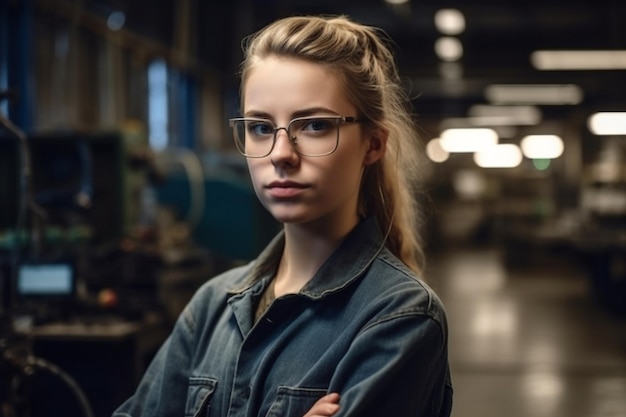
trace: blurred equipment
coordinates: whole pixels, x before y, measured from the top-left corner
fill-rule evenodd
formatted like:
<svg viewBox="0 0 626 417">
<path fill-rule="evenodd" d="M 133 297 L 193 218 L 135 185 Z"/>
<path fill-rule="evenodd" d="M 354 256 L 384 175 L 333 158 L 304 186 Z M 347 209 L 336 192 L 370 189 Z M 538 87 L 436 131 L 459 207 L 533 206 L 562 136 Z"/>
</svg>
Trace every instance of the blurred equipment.
<svg viewBox="0 0 626 417">
<path fill-rule="evenodd" d="M 34 234 L 36 241 L 26 242 L 25 231 L 17 227 L 20 208 L 18 204 L 3 204 L 0 213 L 0 249 L 10 250 L 30 244 L 30 248 L 39 254 L 51 245 L 62 245 L 65 249 L 88 240 L 97 244 L 121 238 L 124 231 L 124 203 L 122 188 L 124 177 L 122 138 L 119 134 L 86 134 L 66 132 L 32 136 L 28 138 L 29 160 L 32 159 L 32 176 L 29 171 L 29 188 L 20 185 L 24 163 L 20 163 L 20 151 L 15 142 L 0 136 L 0 201 L 15 202 L 31 194 L 30 210 L 25 213 L 24 226 Z"/>
<path fill-rule="evenodd" d="M 196 155 L 184 150 L 168 150 L 158 155 L 157 162 L 163 173 L 163 179 L 155 188 L 157 201 L 162 208 L 171 208 L 175 213 L 177 218 L 184 219 L 187 229 L 195 244 L 210 251 L 215 256 L 232 261 L 248 261 L 254 258 L 276 234 L 280 226 L 259 201 L 254 192 L 244 160 L 237 155 L 232 159 L 225 155 L 207 155 L 205 159 L 199 159 Z"/>
<path fill-rule="evenodd" d="M 132 392 L 148 361 L 163 341 L 167 332 L 159 312 L 157 271 L 161 264 L 151 225 L 147 221 L 137 228 L 143 214 L 141 191 L 151 179 L 150 155 L 143 152 L 135 130 L 112 132 L 94 132 L 62 131 L 27 135 L 2 116 L 0 137 L 0 417 L 35 417 L 53 414 L 68 417 L 105 417 Z"/>
<path fill-rule="evenodd" d="M 73 394 L 78 405 L 84 417 L 95 417 L 90 403 L 84 392 L 71 375 L 50 361 L 32 355 L 30 347 L 25 338 L 14 335 L 11 339 L 0 337 L 0 417 L 27 417 L 31 416 L 32 401 L 31 394 L 34 380 L 44 371 L 56 378 L 57 382 L 61 381 Z"/>
<path fill-rule="evenodd" d="M 37 216 L 37 207 L 32 199 L 31 178 L 31 161 L 26 135 L 9 120 L 0 114 L 0 123 L 4 129 L 10 133 L 9 139 L 15 139 L 13 150 L 22 158 L 14 158 L 18 163 L 6 164 L 15 176 L 7 175 L 2 177 L 9 179 L 3 184 L 3 189 L 16 191 L 17 199 L 6 193 L 4 202 L 19 200 L 19 205 L 7 210 L 7 217 L 14 219 L 15 234 L 16 238 L 8 256 L 10 263 L 7 269 L 0 261 L 0 318 L 0 417 L 30 417 L 30 380 L 37 370 L 47 370 L 65 382 L 76 395 L 85 417 L 93 417 L 93 412 L 86 396 L 70 375 L 52 363 L 33 355 L 30 341 L 24 334 L 17 332 L 14 326 L 15 301 L 12 288 L 17 287 L 17 292 L 24 296 L 41 295 L 67 295 L 73 293 L 73 273 L 67 265 L 62 265 L 42 280 L 41 268 L 21 264 L 21 233 L 30 208 Z M 10 178 L 21 178 L 20 187 L 14 187 L 18 182 Z M 13 278 L 18 277 L 14 285 Z"/>
<path fill-rule="evenodd" d="M 591 280 L 591 288 L 596 299 L 611 311 L 626 316 L 626 221 L 626 150 L 626 141 L 624 137 L 615 137 L 604 142 L 595 161 L 589 165 L 584 173 L 580 201 L 581 209 L 585 217 L 578 232 L 574 237 L 574 242 L 586 263 Z"/>
<path fill-rule="evenodd" d="M 37 323 L 66 319 L 74 314 L 77 305 L 76 282 L 76 267 L 70 259 L 60 259 L 52 261 L 23 261 L 17 266 L 17 270 L 14 287 L 17 312 L 25 312 Z"/>
</svg>

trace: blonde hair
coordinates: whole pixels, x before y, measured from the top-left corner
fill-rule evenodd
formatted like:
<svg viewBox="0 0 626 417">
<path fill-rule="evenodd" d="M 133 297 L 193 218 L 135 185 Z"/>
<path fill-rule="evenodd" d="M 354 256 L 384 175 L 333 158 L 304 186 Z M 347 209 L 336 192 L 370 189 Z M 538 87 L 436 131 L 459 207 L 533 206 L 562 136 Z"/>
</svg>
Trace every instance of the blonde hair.
<svg viewBox="0 0 626 417">
<path fill-rule="evenodd" d="M 415 272 L 420 273 L 424 266 L 424 255 L 419 229 L 420 224 L 416 200 L 419 158 L 419 142 L 416 127 L 413 121 L 410 102 L 402 85 L 394 59 L 389 37 L 379 29 L 354 22 L 345 16 L 297 16 L 278 20 L 244 40 L 243 45 L 245 56 L 241 66 L 242 92 L 250 70 L 260 60 L 271 55 L 292 57 L 327 66 L 343 80 L 348 97 L 357 109 L 359 118 L 364 119 L 369 127 L 389 132 L 385 156 L 366 170 L 362 181 L 359 199 L 359 214 L 364 217 L 375 215 L 382 229 L 388 233 L 386 244 L 391 251 Z"/>
</svg>

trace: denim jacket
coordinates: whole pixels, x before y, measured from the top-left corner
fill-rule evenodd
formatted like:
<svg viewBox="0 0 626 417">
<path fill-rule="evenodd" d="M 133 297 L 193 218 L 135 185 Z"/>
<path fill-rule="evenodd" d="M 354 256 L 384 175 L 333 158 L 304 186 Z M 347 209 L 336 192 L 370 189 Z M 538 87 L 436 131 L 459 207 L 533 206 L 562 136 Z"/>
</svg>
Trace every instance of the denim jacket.
<svg viewBox="0 0 626 417">
<path fill-rule="evenodd" d="M 256 260 L 245 266 L 235 268 L 207 281 L 194 295 L 179 317 L 172 332 L 149 366 L 135 393 L 114 412 L 113 417 L 209 417 L 250 417 L 255 416 L 302 417 L 320 397 L 333 391 L 341 394 L 340 409 L 334 417 L 360 416 L 367 417 L 443 417 L 451 415 L 452 393 L 447 354 L 448 331 L 444 308 L 438 297 L 386 248 L 376 221 L 369 218 L 357 226 L 299 293 L 285 295 L 276 299 L 256 324 L 253 320 L 256 303 L 271 279 L 284 244 L 284 236 L 280 233 Z"/>
</svg>

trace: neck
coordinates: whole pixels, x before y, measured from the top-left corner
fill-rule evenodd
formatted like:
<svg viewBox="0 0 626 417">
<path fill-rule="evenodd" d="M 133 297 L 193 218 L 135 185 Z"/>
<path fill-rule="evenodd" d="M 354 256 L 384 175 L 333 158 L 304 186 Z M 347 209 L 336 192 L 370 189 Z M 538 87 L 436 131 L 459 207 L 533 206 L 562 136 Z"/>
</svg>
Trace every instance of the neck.
<svg viewBox="0 0 626 417">
<path fill-rule="evenodd" d="M 352 221 L 337 225 L 304 225 L 288 224 L 284 225 L 285 233 L 285 244 L 282 256 L 275 279 L 275 295 L 279 296 L 289 293 L 296 293 L 309 282 L 321 266 L 341 243 L 345 237 L 358 223 L 357 217 Z"/>
</svg>

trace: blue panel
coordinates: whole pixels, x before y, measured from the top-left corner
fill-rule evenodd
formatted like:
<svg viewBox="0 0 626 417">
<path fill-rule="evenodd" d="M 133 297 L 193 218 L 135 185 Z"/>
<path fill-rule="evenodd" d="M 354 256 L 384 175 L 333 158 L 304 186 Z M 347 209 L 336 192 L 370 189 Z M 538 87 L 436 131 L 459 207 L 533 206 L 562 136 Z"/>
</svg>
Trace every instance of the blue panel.
<svg viewBox="0 0 626 417">
<path fill-rule="evenodd" d="M 236 260 L 251 260 L 258 254 L 279 230 L 279 225 L 259 202 L 249 182 L 228 176 L 205 178 L 205 204 L 204 213 L 193 233 L 195 243 L 210 250 L 217 255 Z M 157 197 L 160 205 L 174 207 L 180 219 L 184 219 L 189 211 L 191 198 L 189 182 L 183 174 L 170 176 L 166 181 L 157 188 Z"/>
</svg>

